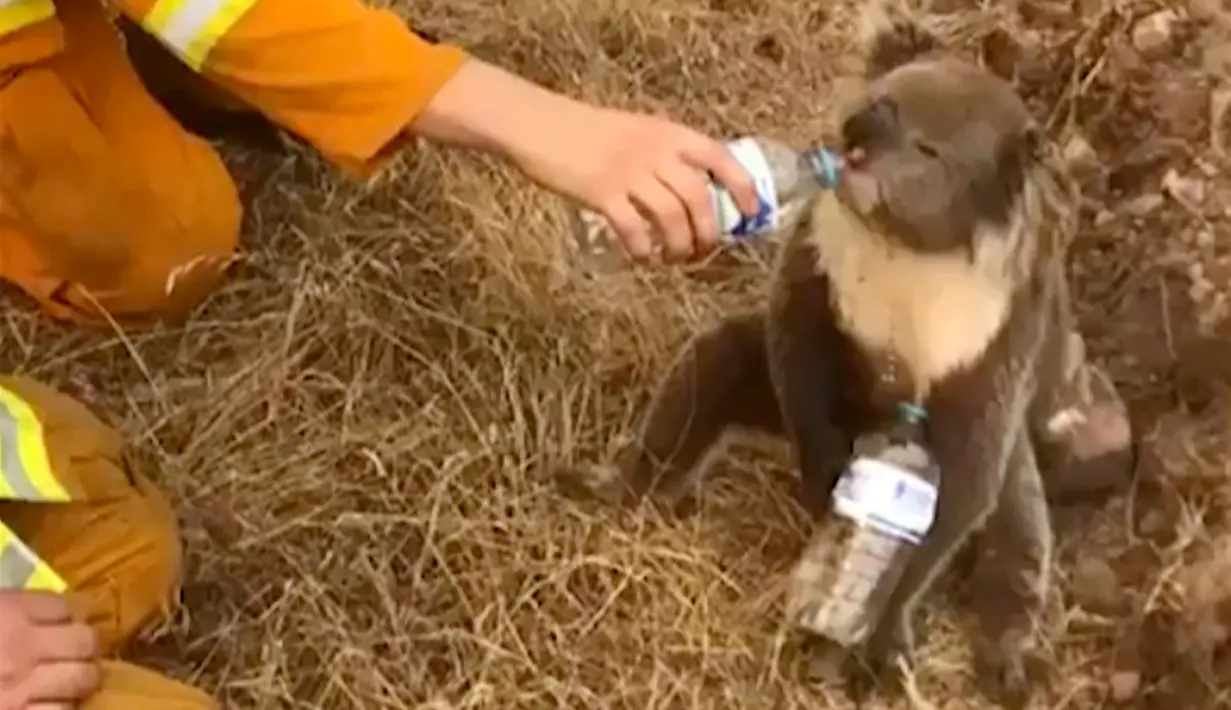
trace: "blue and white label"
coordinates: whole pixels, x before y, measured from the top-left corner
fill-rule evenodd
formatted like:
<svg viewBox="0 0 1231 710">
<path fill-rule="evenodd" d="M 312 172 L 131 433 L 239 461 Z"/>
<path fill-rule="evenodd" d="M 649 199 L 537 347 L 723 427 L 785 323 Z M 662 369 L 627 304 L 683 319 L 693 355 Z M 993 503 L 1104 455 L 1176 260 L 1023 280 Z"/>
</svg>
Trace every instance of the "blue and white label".
<svg viewBox="0 0 1231 710">
<path fill-rule="evenodd" d="M 857 458 L 852 462 L 835 487 L 833 498 L 833 506 L 836 513 L 859 524 L 871 527 L 887 535 L 916 544 L 921 541 L 933 524 L 937 498 L 937 487 L 909 470 L 874 458 Z"/>
<path fill-rule="evenodd" d="M 720 229 L 723 234 L 739 239 L 772 231 L 777 227 L 779 215 L 777 193 L 772 169 L 764 153 L 753 138 L 743 138 L 728 143 L 728 149 L 749 174 L 756 188 L 758 203 L 757 214 L 750 216 L 743 215 L 726 189 L 718 185 L 711 185 Z"/>
</svg>

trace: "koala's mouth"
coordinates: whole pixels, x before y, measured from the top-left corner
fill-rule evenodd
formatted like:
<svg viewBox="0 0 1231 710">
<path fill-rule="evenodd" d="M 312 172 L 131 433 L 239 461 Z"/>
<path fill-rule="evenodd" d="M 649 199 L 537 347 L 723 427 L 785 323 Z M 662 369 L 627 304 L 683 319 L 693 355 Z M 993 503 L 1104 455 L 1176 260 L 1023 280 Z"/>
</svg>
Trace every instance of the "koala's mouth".
<svg viewBox="0 0 1231 710">
<path fill-rule="evenodd" d="M 867 151 L 858 145 L 846 149 L 843 153 L 843 178 L 839 184 L 838 193 L 840 198 L 861 215 L 870 216 L 881 201 L 881 191 L 879 181 L 871 169 L 871 162 Z"/>
<path fill-rule="evenodd" d="M 867 150 L 859 146 L 848 147 L 844 152 L 843 157 L 844 164 L 846 168 L 857 171 L 863 171 L 866 167 L 868 160 Z"/>
</svg>

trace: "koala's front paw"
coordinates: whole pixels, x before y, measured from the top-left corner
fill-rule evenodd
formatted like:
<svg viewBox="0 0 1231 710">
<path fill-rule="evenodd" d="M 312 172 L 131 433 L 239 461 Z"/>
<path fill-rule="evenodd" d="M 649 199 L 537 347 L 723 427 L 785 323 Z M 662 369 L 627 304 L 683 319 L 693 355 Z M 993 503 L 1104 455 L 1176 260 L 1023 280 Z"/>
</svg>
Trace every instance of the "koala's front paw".
<svg viewBox="0 0 1231 710">
<path fill-rule="evenodd" d="M 979 646 L 975 664 L 976 678 L 980 689 L 986 697 L 1007 710 L 1020 710 L 1028 705 L 1035 687 L 1035 678 L 1038 674 L 1037 669 L 1040 664 L 1028 635 L 1015 629 L 1010 629 L 999 638 Z"/>
<path fill-rule="evenodd" d="M 903 687 L 904 673 L 908 668 L 914 645 L 914 634 L 907 617 L 899 613 L 888 613 L 869 637 L 861 650 L 851 655 L 845 671 L 847 694 L 853 702 L 862 703 L 877 689 L 892 694 L 900 693 Z"/>
</svg>

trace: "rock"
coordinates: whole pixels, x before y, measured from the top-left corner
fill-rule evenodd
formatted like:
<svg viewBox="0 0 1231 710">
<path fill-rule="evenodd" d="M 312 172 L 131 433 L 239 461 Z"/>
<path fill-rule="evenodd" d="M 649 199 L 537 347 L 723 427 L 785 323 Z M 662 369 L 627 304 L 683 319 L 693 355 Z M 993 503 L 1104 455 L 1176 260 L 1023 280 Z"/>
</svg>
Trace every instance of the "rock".
<svg viewBox="0 0 1231 710">
<path fill-rule="evenodd" d="M 1199 179 L 1181 176 L 1175 169 L 1169 169 L 1162 181 L 1163 191 L 1168 195 L 1190 209 L 1199 210 L 1204 201 L 1205 193 L 1205 183 Z"/>
<path fill-rule="evenodd" d="M 1016 76 L 1021 54 L 1020 48 L 1013 36 L 1002 28 L 993 31 L 983 38 L 981 52 L 984 64 L 988 69 L 1002 78 L 1011 81 Z"/>
<path fill-rule="evenodd" d="M 1143 537 L 1151 538 L 1166 531 L 1168 524 L 1167 516 L 1161 510 L 1148 510 L 1141 518 L 1137 526 L 1137 534 Z"/>
<path fill-rule="evenodd" d="M 1068 139 L 1062 150 L 1062 158 L 1068 168 L 1077 176 L 1081 177 L 1095 172 L 1100 166 L 1100 159 L 1095 149 L 1082 135 L 1074 134 Z"/>
<path fill-rule="evenodd" d="M 1174 40 L 1176 25 L 1180 18 L 1173 10 L 1167 9 L 1152 14 L 1137 22 L 1132 29 L 1132 44 L 1137 53 L 1143 58 L 1151 61 L 1162 59 L 1172 52 L 1174 45 Z"/>
<path fill-rule="evenodd" d="M 1070 580 L 1072 597 L 1077 604 L 1089 611 L 1098 614 L 1114 613 L 1121 600 L 1121 586 L 1115 572 L 1106 561 L 1095 557 L 1082 557 L 1074 569 Z"/>
<path fill-rule="evenodd" d="M 1109 682 L 1110 695 L 1114 701 L 1123 703 L 1132 700 L 1137 696 L 1141 683 L 1141 675 L 1138 671 L 1121 670 L 1112 673 Z"/>
<path fill-rule="evenodd" d="M 1193 142 L 1202 142 L 1208 138 L 1211 97 L 1208 82 L 1196 73 L 1173 72 L 1154 83 L 1151 93 L 1151 111 L 1158 122 L 1160 131 L 1174 138 L 1181 138 Z"/>
<path fill-rule="evenodd" d="M 1160 193 L 1147 193 L 1136 197 L 1123 203 L 1122 208 L 1124 212 L 1134 217 L 1141 218 L 1151 215 L 1159 209 L 1165 202 L 1165 198 Z"/>
<path fill-rule="evenodd" d="M 1210 118 L 1211 144 L 1216 152 L 1220 155 L 1226 155 L 1226 135 L 1224 129 L 1224 121 L 1231 106 L 1231 88 L 1222 87 L 1212 92 L 1210 104 Z"/>
</svg>

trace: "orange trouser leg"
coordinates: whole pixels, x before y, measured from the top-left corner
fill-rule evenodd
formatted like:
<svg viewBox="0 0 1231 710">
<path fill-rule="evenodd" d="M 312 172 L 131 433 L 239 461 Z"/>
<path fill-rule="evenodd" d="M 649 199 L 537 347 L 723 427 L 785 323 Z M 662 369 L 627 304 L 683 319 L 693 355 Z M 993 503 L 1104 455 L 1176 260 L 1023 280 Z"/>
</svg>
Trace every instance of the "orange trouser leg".
<svg viewBox="0 0 1231 710">
<path fill-rule="evenodd" d="M 102 665 L 102 683 L 100 689 L 81 706 L 79 710 L 218 710 L 218 704 L 201 691 L 170 679 L 153 671 L 123 662 L 109 661 Z"/>
<path fill-rule="evenodd" d="M 181 571 L 181 551 L 176 519 L 168 500 L 126 463 L 117 432 L 98 419 L 82 404 L 50 388 L 22 378 L 0 377 L 0 385 L 22 397 L 40 417 L 53 471 L 74 496 L 74 503 L 42 504 L 9 501 L 0 503 L 0 518 L 69 583 L 69 604 L 97 630 L 103 651 L 110 656 L 143 629 L 165 618 L 177 600 Z M 84 706 L 88 710 L 140 710 L 144 708 L 211 708 L 210 700 L 204 694 L 151 673 L 115 661 L 104 668 L 104 685 L 96 697 Z"/>
<path fill-rule="evenodd" d="M 42 62 L 22 68 L 0 88 L 0 272 L 0 277 L 23 288 L 55 316 L 86 322 L 106 322 L 106 315 L 133 326 L 160 316 L 183 315 L 217 285 L 237 246 L 241 212 L 235 187 L 218 155 L 207 143 L 185 132 L 146 92 L 126 56 L 117 33 L 99 2 L 56 3 L 66 36 L 66 50 Z"/>
</svg>

